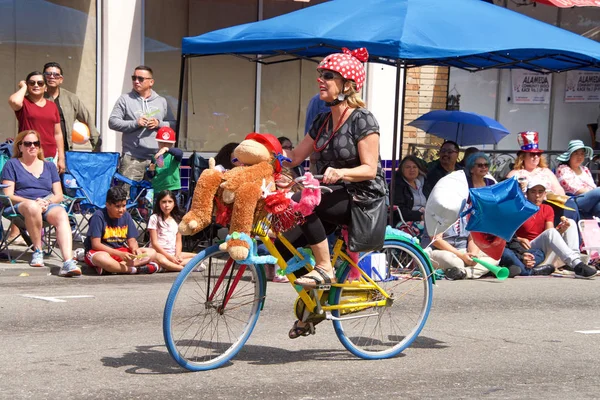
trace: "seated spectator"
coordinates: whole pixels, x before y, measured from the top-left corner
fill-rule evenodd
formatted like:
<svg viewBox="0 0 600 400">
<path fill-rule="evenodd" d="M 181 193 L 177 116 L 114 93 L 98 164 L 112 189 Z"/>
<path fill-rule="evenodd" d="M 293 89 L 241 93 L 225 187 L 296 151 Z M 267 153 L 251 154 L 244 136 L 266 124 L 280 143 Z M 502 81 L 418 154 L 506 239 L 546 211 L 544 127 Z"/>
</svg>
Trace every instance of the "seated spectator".
<svg viewBox="0 0 600 400">
<path fill-rule="evenodd" d="M 453 280 L 468 279 L 474 279 L 479 278 L 489 273 L 488 269 L 475 262 L 472 258 L 475 257 L 494 265 L 498 265 L 499 261 L 488 256 L 482 251 L 477 246 L 473 241 L 471 235 L 466 229 L 466 217 L 462 217 L 442 234 L 436 235 L 429 251 L 431 260 L 436 269 L 442 269 L 446 277 Z"/>
<path fill-rule="evenodd" d="M 234 142 L 230 142 L 222 147 L 214 157 L 215 161 L 216 168 L 222 171 L 230 170 L 236 166 L 234 162 L 233 152 L 239 143 Z"/>
<path fill-rule="evenodd" d="M 457 164 L 457 160 L 459 151 L 459 147 L 457 143 L 452 141 L 445 141 L 442 145 L 439 152 L 440 157 L 438 161 L 432 164 L 428 171 L 423 190 L 424 194 L 428 198 L 435 185 L 441 178 L 453 171 L 463 169 Z"/>
<path fill-rule="evenodd" d="M 470 147 L 465 150 L 464 149 L 463 157 L 461 161 L 457 163 L 460 167 L 464 169 L 466 165 L 466 162 L 468 158 L 470 155 L 481 151 L 476 147 Z"/>
<path fill-rule="evenodd" d="M 423 222 L 425 206 L 427 200 L 423 192 L 423 188 L 425 181 L 425 171 L 419 159 L 413 155 L 407 155 L 400 163 L 396 173 L 393 204 L 398 207 L 403 219 L 407 224 L 408 233 L 418 237 L 423 232 L 424 226 Z M 401 223 L 399 213 L 394 213 L 394 225 Z"/>
<path fill-rule="evenodd" d="M 581 215 L 585 218 L 600 217 L 600 189 L 596 185 L 590 171 L 583 163 L 586 157 L 591 159 L 593 156 L 593 150 L 589 147 L 585 146 L 581 140 L 571 140 L 568 146 L 568 150 L 556 158 L 562 164 L 557 168 L 556 175 L 560 184 L 568 194 L 573 195 Z"/>
<path fill-rule="evenodd" d="M 153 213 L 150 218 L 148 224 L 148 228 L 152 248 L 156 251 L 156 261 L 165 271 L 181 271 L 187 262 L 195 256 L 195 254 L 182 251 L 182 236 L 178 229 L 178 225 L 181 220 L 181 214 L 178 207 L 175 194 L 171 191 L 165 190 L 158 193 L 155 203 Z"/>
<path fill-rule="evenodd" d="M 131 216 L 126 210 L 127 190 L 121 186 L 110 188 L 107 193 L 105 209 L 97 210 L 90 219 L 86 238 L 84 243 L 86 264 L 95 269 L 99 276 L 105 272 L 127 274 L 145 273 L 149 274 L 157 272 L 160 268 L 154 261 L 156 254 L 154 250 L 149 248 L 139 248 L 137 240 L 138 232 Z"/>
<path fill-rule="evenodd" d="M 293 150 L 294 146 L 290 139 L 284 136 L 280 136 L 282 137 L 278 137 L 278 141 L 279 141 L 282 147 L 282 149 L 289 151 Z M 296 178 L 304 175 L 304 168 L 301 164 L 297 166 L 289 168 L 293 178 Z"/>
<path fill-rule="evenodd" d="M 489 273 L 488 269 L 472 260 L 473 256 L 494 265 L 498 265 L 499 261 L 488 256 L 476 245 L 466 227 L 467 222 L 466 216 L 461 218 L 445 232 L 435 236 L 432 245 L 435 249 L 431 253 L 431 260 L 436 268 L 443 269 L 446 277 L 454 280 L 467 278 L 476 279 Z M 466 161 L 466 169 L 465 174 L 470 188 L 475 188 L 493 185 L 494 181 L 485 177 L 489 167 L 489 159 L 486 154 L 479 152 L 470 155 Z"/>
<path fill-rule="evenodd" d="M 532 179 L 528 181 L 527 199 L 539 207 L 539 211 L 529 218 L 517 231 L 514 240 L 522 246 L 524 254 L 528 253 L 532 254 L 520 260 L 514 258 L 514 250 L 506 251 L 503 255 L 503 261 L 519 266 L 522 270 L 521 275 L 548 275 L 554 272 L 554 266 L 546 265 L 536 268 L 544 258 L 549 262 L 554 256 L 573 269 L 576 277 L 585 278 L 592 278 L 596 273 L 596 269 L 589 266 L 582 262 L 579 250 L 579 241 L 575 222 L 563 217 L 559 225 L 554 229 L 554 217 L 552 208 L 543 202 L 547 190 L 545 181 Z"/>
<path fill-rule="evenodd" d="M 553 172 L 548 168 L 548 164 L 544 156 L 542 155 L 543 151 L 539 147 L 538 132 L 529 132 L 520 132 L 518 135 L 518 140 L 521 150 L 517 153 L 517 157 L 512 171 L 508 173 L 507 178 L 516 176 L 519 181 L 522 190 L 526 193 L 528 180 L 542 181 L 547 189 L 551 192 L 564 197 L 565 193 Z M 579 214 L 577 210 L 577 205 L 573 200 L 569 199 L 564 205 L 576 211 L 567 210 L 551 203 L 550 206 L 554 211 L 555 217 L 554 224 L 558 225 L 561 216 L 577 221 L 579 220 Z"/>
<path fill-rule="evenodd" d="M 71 229 L 66 211 L 60 204 L 63 199 L 63 194 L 57 168 L 53 162 L 44 161 L 44 157 L 39 134 L 34 130 L 28 130 L 18 133 L 14 141 L 13 157 L 6 162 L 2 171 L 2 184 L 6 185 L 3 192 L 10 200 L 14 207 L 14 212 L 23 216 L 25 226 L 33 244 L 34 252 L 30 263 L 32 267 L 45 267 L 42 246 L 42 229 L 44 221 L 55 227 L 58 243 L 64 261 L 58 276 L 71 277 L 81 276 L 81 272 L 73 255 Z"/>
<path fill-rule="evenodd" d="M 490 160 L 486 153 L 480 152 L 475 152 L 468 157 L 465 163 L 465 174 L 470 188 L 477 188 L 494 185 L 496 183 L 489 175 Z"/>
</svg>

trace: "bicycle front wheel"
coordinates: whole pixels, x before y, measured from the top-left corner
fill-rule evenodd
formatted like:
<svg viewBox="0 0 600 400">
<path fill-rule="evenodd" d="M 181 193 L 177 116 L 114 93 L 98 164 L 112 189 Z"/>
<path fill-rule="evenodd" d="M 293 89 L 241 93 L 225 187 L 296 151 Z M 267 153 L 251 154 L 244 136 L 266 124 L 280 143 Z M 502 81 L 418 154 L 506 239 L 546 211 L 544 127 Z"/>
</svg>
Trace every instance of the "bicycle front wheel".
<svg viewBox="0 0 600 400">
<path fill-rule="evenodd" d="M 399 240 L 390 240 L 385 242 L 383 249 L 379 252 L 363 254 L 358 263 L 368 257 L 378 260 L 379 265 L 377 279 L 379 286 L 384 289 L 391 298 L 386 301 L 386 305 L 381 307 L 361 307 L 360 302 L 383 300 L 381 293 L 373 288 L 368 290 L 341 287 L 332 292 L 332 305 L 346 305 L 354 303 L 356 307 L 348 308 L 344 311 L 336 310 L 331 313 L 338 319 L 333 320 L 335 331 L 342 344 L 353 354 L 364 359 L 383 359 L 392 357 L 400 353 L 412 343 L 421 331 L 428 317 L 432 300 L 432 281 L 430 268 L 426 257 L 419 248 Z M 345 282 L 351 267 L 348 263 L 346 268 L 340 275 L 340 282 Z"/>
<path fill-rule="evenodd" d="M 186 369 L 194 371 L 208 370 L 220 367 L 234 357 L 247 341 L 257 321 L 264 298 L 263 273 L 254 265 L 239 265 L 230 258 L 227 252 L 220 251 L 216 245 L 203 251 L 191 260 L 179 274 L 172 287 L 165 306 L 163 322 L 163 334 L 169 352 L 176 362 Z"/>
</svg>

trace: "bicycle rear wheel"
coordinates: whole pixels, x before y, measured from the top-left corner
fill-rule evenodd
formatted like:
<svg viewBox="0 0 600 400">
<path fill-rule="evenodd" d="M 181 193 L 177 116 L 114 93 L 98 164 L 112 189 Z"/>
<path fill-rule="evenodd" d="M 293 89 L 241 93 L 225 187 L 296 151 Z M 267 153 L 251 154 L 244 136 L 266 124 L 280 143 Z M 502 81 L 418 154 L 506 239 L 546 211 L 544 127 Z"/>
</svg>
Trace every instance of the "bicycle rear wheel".
<svg viewBox="0 0 600 400">
<path fill-rule="evenodd" d="M 432 281 L 430 268 L 426 257 L 419 248 L 399 240 L 387 240 L 380 252 L 364 254 L 361 259 L 378 253 L 380 260 L 385 259 L 385 268 L 380 269 L 381 280 L 377 282 L 391 297 L 384 307 L 363 307 L 359 305 L 346 311 L 335 310 L 331 313 L 342 320 L 332 320 L 337 335 L 342 344 L 356 356 L 366 359 L 381 359 L 393 357 L 401 352 L 411 344 L 421 331 L 428 317 L 432 300 Z M 331 304 L 336 305 L 379 300 L 384 297 L 376 290 L 365 290 L 341 287 L 332 292 Z M 340 276 L 340 282 L 345 282 L 351 267 L 348 263 L 345 269 Z"/>
<path fill-rule="evenodd" d="M 239 265 L 230 258 L 227 252 L 220 251 L 216 245 L 203 251 L 193 258 L 179 274 L 172 287 L 167 299 L 163 320 L 163 335 L 170 354 L 182 367 L 194 371 L 208 370 L 220 367 L 234 357 L 247 341 L 257 321 L 264 298 L 263 272 L 254 265 Z"/>
</svg>

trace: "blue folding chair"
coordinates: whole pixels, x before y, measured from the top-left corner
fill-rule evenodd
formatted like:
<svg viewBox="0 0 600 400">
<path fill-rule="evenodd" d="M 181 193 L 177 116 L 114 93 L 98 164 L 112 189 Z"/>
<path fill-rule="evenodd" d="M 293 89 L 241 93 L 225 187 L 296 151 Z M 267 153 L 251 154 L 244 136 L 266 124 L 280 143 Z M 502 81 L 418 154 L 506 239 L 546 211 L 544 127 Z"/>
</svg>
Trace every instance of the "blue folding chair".
<svg viewBox="0 0 600 400">
<path fill-rule="evenodd" d="M 66 154 L 66 164 L 67 172 L 63 178 L 64 187 L 68 195 L 76 199 L 76 204 L 73 210 L 82 217 L 78 223 L 77 229 L 82 233 L 87 227 L 91 216 L 96 210 L 105 208 L 106 195 L 113 182 L 113 178 L 117 170 L 120 154 L 115 152 L 99 152 L 95 153 L 68 151 Z"/>
</svg>

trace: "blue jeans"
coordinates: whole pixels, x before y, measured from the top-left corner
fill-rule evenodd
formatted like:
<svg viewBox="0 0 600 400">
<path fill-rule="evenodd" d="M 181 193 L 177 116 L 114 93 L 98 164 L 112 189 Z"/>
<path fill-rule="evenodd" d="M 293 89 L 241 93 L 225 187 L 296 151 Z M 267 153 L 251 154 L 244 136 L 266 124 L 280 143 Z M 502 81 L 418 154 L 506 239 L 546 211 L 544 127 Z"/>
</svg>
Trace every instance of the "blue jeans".
<svg viewBox="0 0 600 400">
<path fill-rule="evenodd" d="M 521 270 L 520 276 L 527 276 L 531 275 L 531 269 L 526 267 L 513 250 L 509 248 L 505 248 L 503 252 L 502 256 L 500 260 L 500 265 L 505 266 L 509 266 L 514 265 L 518 266 Z M 539 249 L 531 249 L 525 252 L 532 254 L 535 258 L 535 266 L 539 265 L 545 259 L 545 255 L 543 251 Z"/>
<path fill-rule="evenodd" d="M 575 197 L 575 201 L 577 205 L 582 216 L 587 219 L 590 219 L 594 216 L 600 217 L 600 188 L 596 188 L 583 194 L 579 195 Z"/>
</svg>

